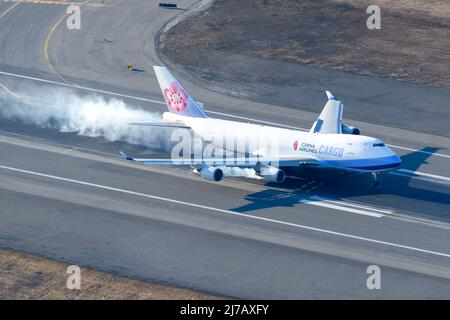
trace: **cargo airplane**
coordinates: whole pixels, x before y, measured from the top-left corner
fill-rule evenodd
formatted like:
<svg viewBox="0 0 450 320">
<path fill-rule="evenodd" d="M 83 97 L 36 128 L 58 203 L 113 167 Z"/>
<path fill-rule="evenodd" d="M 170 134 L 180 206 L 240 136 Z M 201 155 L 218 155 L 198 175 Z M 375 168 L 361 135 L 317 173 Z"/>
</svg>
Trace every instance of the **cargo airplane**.
<svg viewBox="0 0 450 320">
<path fill-rule="evenodd" d="M 162 122 L 148 122 L 132 123 L 131 125 L 177 128 L 187 130 L 204 143 L 208 143 L 210 147 L 204 149 L 200 156 L 193 155 L 189 152 L 172 152 L 171 159 L 149 159 L 135 158 L 121 153 L 125 160 L 151 165 L 183 165 L 190 166 L 205 179 L 219 181 L 223 178 L 223 167 L 253 168 L 256 174 L 270 182 L 282 183 L 287 175 L 298 173 L 296 169 L 308 166 L 372 173 L 372 185 L 378 185 L 378 172 L 399 166 L 402 160 L 379 139 L 361 135 L 359 129 L 346 125 L 342 122 L 343 104 L 331 92 L 326 91 L 328 100 L 318 118 L 314 123 L 309 132 L 276 127 L 210 118 L 203 108 L 203 104 L 193 99 L 166 67 L 153 66 L 168 109 L 163 115 Z M 222 154 L 216 150 L 223 150 Z"/>
</svg>

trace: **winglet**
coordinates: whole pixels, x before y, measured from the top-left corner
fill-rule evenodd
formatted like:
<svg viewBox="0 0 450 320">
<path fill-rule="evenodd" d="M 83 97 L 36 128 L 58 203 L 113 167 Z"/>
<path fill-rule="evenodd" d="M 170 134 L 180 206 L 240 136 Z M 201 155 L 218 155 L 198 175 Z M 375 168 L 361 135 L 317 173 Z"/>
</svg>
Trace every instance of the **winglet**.
<svg viewBox="0 0 450 320">
<path fill-rule="evenodd" d="M 130 161 L 134 161 L 134 159 L 123 152 L 121 151 L 119 151 L 122 156 L 124 160 Z"/>
<path fill-rule="evenodd" d="M 326 94 L 329 100 L 337 100 L 337 99 L 330 91 L 326 91 Z"/>
</svg>

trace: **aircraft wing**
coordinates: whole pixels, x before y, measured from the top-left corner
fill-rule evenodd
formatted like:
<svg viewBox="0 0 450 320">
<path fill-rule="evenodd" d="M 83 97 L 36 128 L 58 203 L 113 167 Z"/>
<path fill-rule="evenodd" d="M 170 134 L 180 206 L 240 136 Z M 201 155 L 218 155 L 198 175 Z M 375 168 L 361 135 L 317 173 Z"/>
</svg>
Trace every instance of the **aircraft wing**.
<svg viewBox="0 0 450 320">
<path fill-rule="evenodd" d="M 191 127 L 181 124 L 174 123 L 156 122 L 135 122 L 133 123 L 128 123 L 128 125 L 147 126 L 158 127 L 177 128 L 191 129 Z"/>
<path fill-rule="evenodd" d="M 230 167 L 253 168 L 259 165 L 264 164 L 272 165 L 276 164 L 277 167 L 295 167 L 304 165 L 315 166 L 319 164 L 319 163 L 316 159 L 307 157 L 293 157 L 289 156 L 273 159 L 261 157 L 239 157 L 222 159 L 224 158 L 192 158 L 168 159 L 146 158 L 135 158 L 120 152 L 124 160 L 132 161 L 142 163 L 148 165 L 171 165 L 200 166 L 204 165 L 222 167 Z"/>
<path fill-rule="evenodd" d="M 309 166 L 317 166 L 321 163 L 317 159 L 312 157 L 298 156 L 285 156 L 281 155 L 277 160 L 279 164 L 279 167 L 288 167 Z"/>
</svg>

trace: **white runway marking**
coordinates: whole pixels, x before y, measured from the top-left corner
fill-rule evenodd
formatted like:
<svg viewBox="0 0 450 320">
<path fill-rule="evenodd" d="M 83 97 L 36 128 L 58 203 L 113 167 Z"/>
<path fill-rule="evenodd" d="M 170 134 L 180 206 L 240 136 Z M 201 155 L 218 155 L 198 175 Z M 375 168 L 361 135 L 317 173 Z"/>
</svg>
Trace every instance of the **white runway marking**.
<svg viewBox="0 0 450 320">
<path fill-rule="evenodd" d="M 13 9 L 20 4 L 20 2 L 16 2 L 15 4 L 10 7 L 2 13 L 0 14 L 0 18 L 2 18 L 4 16 Z"/>
<path fill-rule="evenodd" d="M 427 173 L 416 171 L 409 170 L 405 169 L 399 169 L 396 171 L 402 172 L 413 175 L 429 177 L 431 178 L 444 180 L 446 181 L 450 181 L 450 178 L 448 177 L 441 176 Z"/>
<path fill-rule="evenodd" d="M 445 184 L 450 184 L 450 178 L 448 177 L 432 174 L 416 171 L 414 171 L 406 169 L 398 169 L 398 170 L 390 172 L 389 173 L 394 175 L 406 177 L 410 178 L 414 178 L 420 180 L 429 182 L 433 182 Z"/>
<path fill-rule="evenodd" d="M 339 200 L 337 199 L 326 198 L 318 196 L 312 196 L 308 199 L 305 199 L 300 201 L 300 202 L 312 205 L 330 208 L 332 209 L 349 212 L 378 218 L 394 213 L 392 212 L 394 211 L 386 209 L 382 209 L 370 206 L 352 202 Z"/>
<path fill-rule="evenodd" d="M 0 87 L 4 89 L 7 93 L 13 96 L 17 99 L 20 99 L 20 97 L 16 94 L 10 90 L 5 86 L 1 83 L 0 82 Z"/>
<path fill-rule="evenodd" d="M 450 254 L 404 245 L 369 238 L 343 233 L 325 229 L 287 222 L 263 217 L 250 215 L 213 207 L 177 200 L 128 190 L 96 184 L 47 174 L 0 165 L 0 169 L 38 176 L 50 179 L 72 183 L 121 193 L 158 200 L 175 204 L 213 211 L 255 220 L 273 223 L 316 232 L 357 240 L 399 248 L 416 252 L 424 253 L 443 257 L 450 258 Z"/>
<path fill-rule="evenodd" d="M 311 205 L 323 207 L 336 210 L 348 212 L 358 214 L 369 216 L 377 218 L 380 218 L 384 216 L 383 214 L 376 213 L 353 208 L 346 207 L 341 205 L 338 205 L 330 203 L 324 201 L 310 200 L 301 200 L 298 202 Z"/>
<path fill-rule="evenodd" d="M 46 83 L 62 86 L 69 87 L 82 90 L 106 94 L 114 96 L 118 96 L 131 99 L 149 102 L 161 104 L 165 105 L 165 102 L 144 98 L 123 94 L 118 93 L 110 91 L 97 89 L 81 86 L 75 85 L 73 84 L 60 82 L 33 77 L 22 75 L 16 74 L 0 71 L 0 74 L 15 77 Z"/>
<path fill-rule="evenodd" d="M 388 146 L 394 148 L 399 149 L 416 152 L 426 154 L 432 156 L 438 156 L 446 158 L 450 158 L 450 155 L 449 155 L 438 153 L 415 149 L 401 146 L 393 145 L 388 144 Z"/>
<path fill-rule="evenodd" d="M 71 87 L 77 89 L 100 93 L 132 99 L 140 101 L 144 101 L 158 104 L 165 105 L 165 102 L 146 98 L 123 94 L 115 92 L 110 91 L 91 88 L 72 84 L 59 82 L 40 78 L 34 77 L 11 73 L 0 71 L 0 74 L 10 76 L 46 83 L 58 85 L 67 87 Z M 227 117 L 244 120 L 251 121 L 259 123 L 282 127 L 290 129 L 305 131 L 309 131 L 309 129 L 277 123 L 240 116 L 224 113 L 209 110 L 205 110 L 207 113 L 225 116 Z M 425 154 L 432 156 L 437 156 L 441 157 L 450 158 L 450 155 L 425 151 L 396 145 L 387 144 L 388 146 L 393 148 L 405 150 L 412 151 Z"/>
</svg>

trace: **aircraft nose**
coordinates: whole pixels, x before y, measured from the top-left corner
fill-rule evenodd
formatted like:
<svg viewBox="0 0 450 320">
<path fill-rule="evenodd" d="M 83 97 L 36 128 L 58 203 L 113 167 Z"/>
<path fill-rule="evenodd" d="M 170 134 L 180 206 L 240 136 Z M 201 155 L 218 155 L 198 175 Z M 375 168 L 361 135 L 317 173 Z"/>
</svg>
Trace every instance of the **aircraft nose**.
<svg viewBox="0 0 450 320">
<path fill-rule="evenodd" d="M 401 165 L 402 160 L 401 159 L 395 152 L 390 149 L 391 148 L 386 147 L 388 152 L 387 151 L 389 159 L 390 157 L 391 167 L 396 167 L 400 165 Z"/>
</svg>

